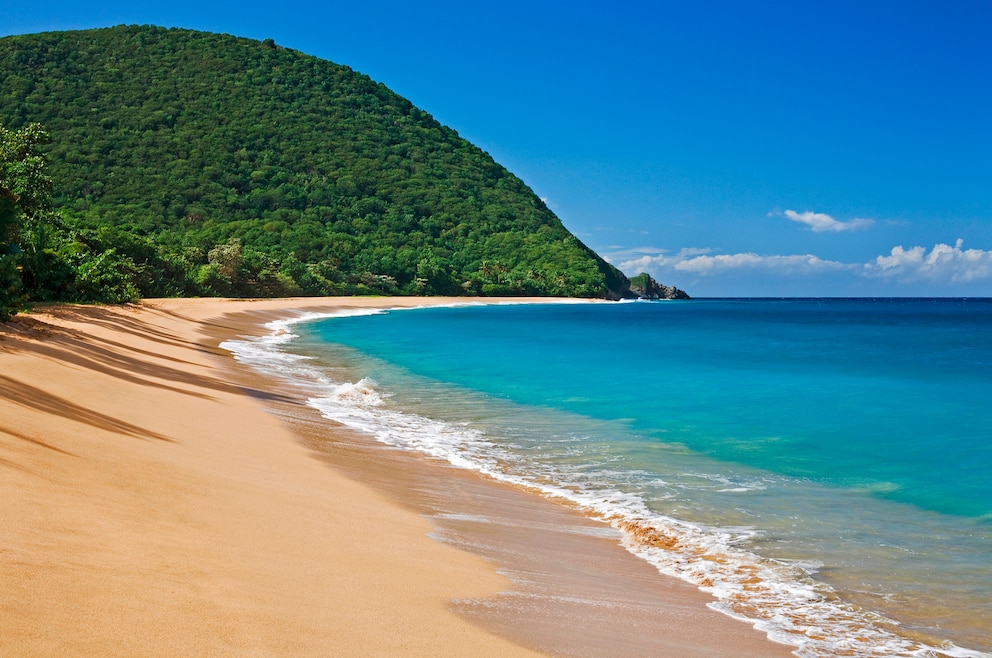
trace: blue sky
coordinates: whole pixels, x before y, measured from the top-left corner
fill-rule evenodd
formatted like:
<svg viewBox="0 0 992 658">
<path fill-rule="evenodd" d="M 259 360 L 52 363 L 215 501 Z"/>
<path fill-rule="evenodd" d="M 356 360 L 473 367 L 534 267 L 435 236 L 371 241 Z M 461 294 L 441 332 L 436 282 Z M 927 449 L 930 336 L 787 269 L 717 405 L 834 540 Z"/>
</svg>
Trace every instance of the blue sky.
<svg viewBox="0 0 992 658">
<path fill-rule="evenodd" d="M 135 2 L 0 1 L 0 35 L 134 23 L 184 27 L 265 39 L 349 66 L 378 80 L 458 131 L 526 181 L 576 235 L 631 276 L 643 270 L 696 296 L 891 295 L 992 296 L 992 1 L 935 2 L 633 2 L 621 3 L 563 2 L 257 2 L 221 3 L 176 1 L 145 6 Z"/>
</svg>

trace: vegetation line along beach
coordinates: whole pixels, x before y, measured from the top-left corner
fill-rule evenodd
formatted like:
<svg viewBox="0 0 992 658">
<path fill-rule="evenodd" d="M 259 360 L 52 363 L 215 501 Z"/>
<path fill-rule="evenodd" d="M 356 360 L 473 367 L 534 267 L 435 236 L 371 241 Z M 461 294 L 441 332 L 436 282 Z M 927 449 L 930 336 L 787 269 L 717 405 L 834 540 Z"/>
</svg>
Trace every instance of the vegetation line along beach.
<svg viewBox="0 0 992 658">
<path fill-rule="evenodd" d="M 372 294 L 520 295 L 598 297 L 637 297 L 626 277 L 572 235 L 533 190 L 488 155 L 388 88 L 349 68 L 266 42 L 185 30 L 123 25 L 109 29 L 0 38 L 0 136 L 2 140 L 0 239 L 4 261 L 1 307 L 23 300 L 126 301 L 143 296 L 258 296 Z M 640 287 L 647 296 L 685 296 L 681 291 L 645 280 Z"/>
</svg>

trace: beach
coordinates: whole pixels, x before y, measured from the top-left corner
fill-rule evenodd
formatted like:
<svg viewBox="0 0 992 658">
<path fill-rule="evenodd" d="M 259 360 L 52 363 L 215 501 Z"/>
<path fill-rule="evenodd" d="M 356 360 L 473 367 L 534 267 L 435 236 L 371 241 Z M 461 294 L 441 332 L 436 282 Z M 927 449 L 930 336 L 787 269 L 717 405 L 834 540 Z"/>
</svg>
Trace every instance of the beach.
<svg viewBox="0 0 992 658">
<path fill-rule="evenodd" d="M 665 577 L 623 549 L 605 525 L 532 494 L 411 454 L 384 450 L 367 438 L 323 422 L 286 387 L 238 364 L 219 345 L 227 339 L 264 334 L 266 321 L 347 307 L 387 308 L 451 302 L 424 298 L 337 298 L 265 300 L 173 299 L 117 307 L 45 306 L 0 327 L 0 600 L 0 655 L 473 655 L 632 655 L 649 646 L 654 655 L 789 655 L 789 647 L 769 642 L 759 631 L 704 607 L 711 599 L 688 584 Z M 529 610 L 498 602 L 525 599 L 526 587 L 505 574 L 524 569 L 543 574 L 542 587 L 561 588 L 561 609 Z M 610 613 L 610 606 L 578 605 L 599 596 L 636 600 L 637 615 Z M 465 509 L 442 514 L 454 501 Z"/>
</svg>

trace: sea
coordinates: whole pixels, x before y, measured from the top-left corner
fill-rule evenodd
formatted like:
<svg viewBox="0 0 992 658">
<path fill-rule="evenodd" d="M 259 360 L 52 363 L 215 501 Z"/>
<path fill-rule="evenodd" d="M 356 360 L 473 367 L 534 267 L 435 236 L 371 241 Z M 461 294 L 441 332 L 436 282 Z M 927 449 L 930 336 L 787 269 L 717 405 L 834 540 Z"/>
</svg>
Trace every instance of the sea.
<svg viewBox="0 0 992 658">
<path fill-rule="evenodd" d="M 568 504 L 620 531 L 625 548 L 667 575 L 686 581 L 713 595 L 712 608 L 750 623 L 803 656 L 992 656 L 992 299 L 710 299 L 686 301 L 462 304 L 381 311 L 349 310 L 329 315 L 305 315 L 269 323 L 266 336 L 224 343 L 242 361 L 306 384 L 309 404 L 325 416 L 391 446 L 414 451 Z"/>
</svg>

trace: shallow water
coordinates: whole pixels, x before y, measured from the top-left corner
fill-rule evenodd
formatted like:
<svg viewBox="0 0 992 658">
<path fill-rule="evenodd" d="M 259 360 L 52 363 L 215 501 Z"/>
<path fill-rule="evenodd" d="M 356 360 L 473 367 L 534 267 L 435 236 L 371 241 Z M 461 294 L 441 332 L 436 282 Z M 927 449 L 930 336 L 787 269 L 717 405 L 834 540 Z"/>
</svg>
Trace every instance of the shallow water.
<svg viewBox="0 0 992 658">
<path fill-rule="evenodd" d="M 714 300 L 670 303 L 513 305 L 418 309 L 276 326 L 270 340 L 232 346 L 242 359 L 261 365 L 279 362 L 313 387 L 311 404 L 330 417 L 394 444 L 569 500 L 624 531 L 628 548 L 657 567 L 714 593 L 714 606 L 730 614 L 757 620 L 770 636 L 799 646 L 803 655 L 923 655 L 937 648 L 954 655 L 992 650 L 992 484 L 989 479 L 992 376 L 992 302 L 962 300 Z"/>
</svg>

